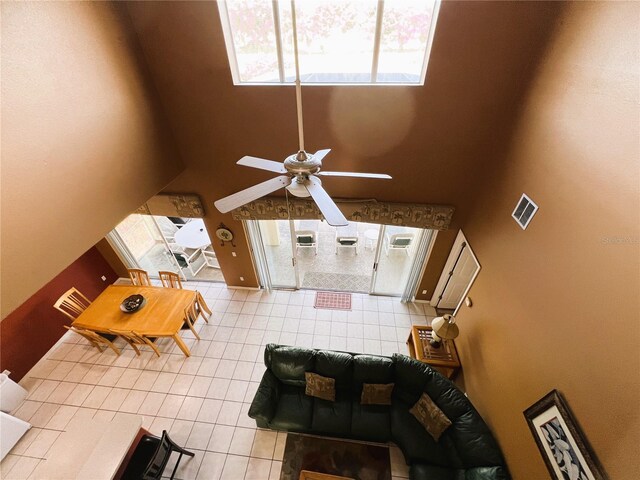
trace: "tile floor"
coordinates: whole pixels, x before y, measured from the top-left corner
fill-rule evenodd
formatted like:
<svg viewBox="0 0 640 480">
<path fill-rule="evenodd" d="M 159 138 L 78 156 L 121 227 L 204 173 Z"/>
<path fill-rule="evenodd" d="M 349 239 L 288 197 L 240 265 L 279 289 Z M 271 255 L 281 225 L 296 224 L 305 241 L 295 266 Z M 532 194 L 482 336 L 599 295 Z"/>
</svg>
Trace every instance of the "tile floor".
<svg viewBox="0 0 640 480">
<path fill-rule="evenodd" d="M 165 428 L 174 440 L 196 453 L 194 459 L 183 457 L 176 479 L 269 480 L 279 478 L 286 433 L 257 429 L 247 412 L 264 370 L 262 358 L 264 345 L 270 342 L 380 354 L 406 353 L 405 341 L 411 324 L 426 324 L 436 315 L 432 308 L 421 304 L 402 304 L 397 299 L 354 294 L 352 311 L 318 310 L 313 308 L 315 291 L 269 292 L 227 289 L 223 284 L 191 283 L 187 287 L 200 290 L 214 314 L 207 325 L 200 317 L 196 325 L 202 340 L 196 341 L 189 331 L 182 331 L 193 355 L 186 359 L 172 341 L 160 341 L 162 355 L 159 359 L 148 350 L 137 358 L 131 348 L 126 347 L 118 358 L 110 349 L 100 354 L 81 338 L 68 332 L 20 382 L 29 392 L 27 399 L 12 414 L 34 425 L 0 464 L 0 477 L 7 480 L 28 478 L 72 417 L 109 419 L 135 414 L 143 416 L 143 426 L 159 436 Z M 396 447 L 391 447 L 393 480 L 409 477 L 403 457 Z M 174 466 L 169 464 L 165 472 L 169 475 Z"/>
</svg>

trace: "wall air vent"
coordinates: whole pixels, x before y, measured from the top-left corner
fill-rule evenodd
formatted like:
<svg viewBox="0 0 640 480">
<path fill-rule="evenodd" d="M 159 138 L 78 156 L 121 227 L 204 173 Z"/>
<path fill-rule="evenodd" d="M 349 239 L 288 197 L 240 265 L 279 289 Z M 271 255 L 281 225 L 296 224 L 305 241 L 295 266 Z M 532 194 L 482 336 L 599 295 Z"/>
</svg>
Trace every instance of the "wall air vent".
<svg viewBox="0 0 640 480">
<path fill-rule="evenodd" d="M 538 209 L 538 207 L 527 195 L 523 193 L 521 198 L 518 203 L 512 215 L 512 216 L 523 230 L 526 229 L 531 220 Z"/>
</svg>

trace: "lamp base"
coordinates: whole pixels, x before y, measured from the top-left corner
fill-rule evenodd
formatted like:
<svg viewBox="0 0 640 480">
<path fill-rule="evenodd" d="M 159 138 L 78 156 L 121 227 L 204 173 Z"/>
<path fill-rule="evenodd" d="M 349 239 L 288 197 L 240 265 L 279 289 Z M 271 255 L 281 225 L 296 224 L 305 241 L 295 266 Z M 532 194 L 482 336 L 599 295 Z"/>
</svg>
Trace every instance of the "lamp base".
<svg viewBox="0 0 640 480">
<path fill-rule="evenodd" d="M 436 349 L 441 347 L 441 341 L 433 339 L 429 341 L 431 347 Z"/>
</svg>

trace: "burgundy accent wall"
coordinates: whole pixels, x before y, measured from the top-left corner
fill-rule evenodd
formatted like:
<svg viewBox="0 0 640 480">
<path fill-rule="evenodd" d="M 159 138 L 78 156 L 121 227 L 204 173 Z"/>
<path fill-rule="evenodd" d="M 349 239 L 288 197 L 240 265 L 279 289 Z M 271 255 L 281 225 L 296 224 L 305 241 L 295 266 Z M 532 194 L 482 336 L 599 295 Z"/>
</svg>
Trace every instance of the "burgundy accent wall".
<svg viewBox="0 0 640 480">
<path fill-rule="evenodd" d="M 5 318 L 0 324 L 0 371 L 6 369 L 12 371 L 11 378 L 15 381 L 19 381 L 59 339 L 66 331 L 62 326 L 71 322 L 66 316 L 54 309 L 53 305 L 59 297 L 71 287 L 75 287 L 91 300 L 95 299 L 106 287 L 118 278 L 117 274 L 96 248 L 92 247 L 78 259 Z M 100 279 L 104 274 L 106 281 Z"/>
</svg>

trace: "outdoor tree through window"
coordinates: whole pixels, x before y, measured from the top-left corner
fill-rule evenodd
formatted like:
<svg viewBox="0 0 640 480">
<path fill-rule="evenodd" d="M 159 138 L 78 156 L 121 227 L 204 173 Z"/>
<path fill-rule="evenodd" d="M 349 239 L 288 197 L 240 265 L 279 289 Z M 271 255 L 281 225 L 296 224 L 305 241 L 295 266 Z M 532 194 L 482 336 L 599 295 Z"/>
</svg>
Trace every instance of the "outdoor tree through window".
<svg viewBox="0 0 640 480">
<path fill-rule="evenodd" d="M 303 83 L 330 84 L 356 83 L 423 84 L 437 12 L 438 2 L 434 0 L 298 0 L 295 4 L 296 11 L 301 79 Z M 218 3 L 233 77 L 236 84 L 291 83 L 295 79 L 291 4 L 289 0 L 226 0 Z"/>
</svg>

